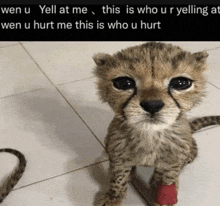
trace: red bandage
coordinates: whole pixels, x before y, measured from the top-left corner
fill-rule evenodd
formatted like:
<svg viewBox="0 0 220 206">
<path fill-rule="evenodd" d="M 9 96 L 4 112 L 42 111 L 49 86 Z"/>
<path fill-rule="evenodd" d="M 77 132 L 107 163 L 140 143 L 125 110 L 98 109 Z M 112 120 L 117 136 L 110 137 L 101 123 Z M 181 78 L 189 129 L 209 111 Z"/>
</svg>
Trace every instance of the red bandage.
<svg viewBox="0 0 220 206">
<path fill-rule="evenodd" d="M 177 202 L 177 192 L 175 183 L 174 183 L 170 185 L 162 185 L 162 182 L 157 182 L 157 188 L 155 192 L 157 193 L 155 193 L 156 199 L 156 203 L 161 204 L 159 205 L 163 205 L 176 204 Z"/>
</svg>

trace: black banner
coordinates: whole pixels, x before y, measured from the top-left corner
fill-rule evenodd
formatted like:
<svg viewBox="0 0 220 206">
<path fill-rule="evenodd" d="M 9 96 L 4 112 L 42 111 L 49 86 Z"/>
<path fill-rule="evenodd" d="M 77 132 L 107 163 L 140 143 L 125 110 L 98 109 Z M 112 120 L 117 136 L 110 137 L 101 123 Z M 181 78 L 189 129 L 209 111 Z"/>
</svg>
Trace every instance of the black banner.
<svg viewBox="0 0 220 206">
<path fill-rule="evenodd" d="M 83 5 L 47 5 L 43 4 L 37 5 L 6 5 L 0 4 L 0 40 L 3 41 L 153 41 L 216 41 L 220 40 L 220 6 L 216 5 L 144 5 Z"/>
</svg>

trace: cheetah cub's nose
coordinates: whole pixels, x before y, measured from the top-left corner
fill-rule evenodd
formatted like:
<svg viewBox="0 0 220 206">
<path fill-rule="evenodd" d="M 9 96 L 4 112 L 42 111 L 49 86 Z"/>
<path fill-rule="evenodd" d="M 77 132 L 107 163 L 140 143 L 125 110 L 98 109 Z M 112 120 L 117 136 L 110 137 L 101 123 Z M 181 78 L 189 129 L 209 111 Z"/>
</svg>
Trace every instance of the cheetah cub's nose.
<svg viewBox="0 0 220 206">
<path fill-rule="evenodd" d="M 154 100 L 152 101 L 144 101 L 140 102 L 141 107 L 146 111 L 152 114 L 153 114 L 161 110 L 164 105 L 164 103 L 160 100 Z"/>
</svg>

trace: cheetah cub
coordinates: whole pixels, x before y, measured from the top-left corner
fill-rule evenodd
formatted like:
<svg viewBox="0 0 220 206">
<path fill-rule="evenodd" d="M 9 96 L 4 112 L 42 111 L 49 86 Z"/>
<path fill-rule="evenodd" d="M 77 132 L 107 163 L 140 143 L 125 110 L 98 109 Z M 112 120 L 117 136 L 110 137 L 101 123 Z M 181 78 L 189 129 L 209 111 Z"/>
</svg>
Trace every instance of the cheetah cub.
<svg viewBox="0 0 220 206">
<path fill-rule="evenodd" d="M 216 116 L 199 118 L 191 122 L 187 120 L 186 113 L 199 103 L 204 95 L 205 79 L 203 74 L 206 69 L 206 59 L 208 55 L 206 51 L 191 53 L 183 50 L 179 47 L 163 43 L 150 42 L 142 45 L 131 47 L 121 51 L 113 55 L 105 54 L 98 54 L 94 56 L 94 60 L 97 65 L 94 72 L 98 79 L 97 85 L 101 100 L 108 103 L 114 112 L 115 116 L 109 126 L 105 142 L 110 162 L 110 188 L 106 195 L 99 199 L 95 204 L 97 206 L 121 206 L 125 196 L 130 173 L 135 166 L 146 166 L 155 167 L 154 173 L 150 181 L 150 185 L 155 188 L 156 197 L 154 205 L 175 205 L 177 201 L 178 177 L 183 167 L 194 160 L 197 155 L 197 146 L 195 141 L 192 136 L 193 132 L 203 127 L 220 123 L 220 117 Z"/>
</svg>

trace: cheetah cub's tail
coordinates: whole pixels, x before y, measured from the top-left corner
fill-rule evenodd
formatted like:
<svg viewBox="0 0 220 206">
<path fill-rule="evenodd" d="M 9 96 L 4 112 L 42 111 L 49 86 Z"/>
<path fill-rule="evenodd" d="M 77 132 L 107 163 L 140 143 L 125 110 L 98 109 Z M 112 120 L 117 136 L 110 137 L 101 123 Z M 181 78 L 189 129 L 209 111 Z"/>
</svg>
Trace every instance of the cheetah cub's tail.
<svg viewBox="0 0 220 206">
<path fill-rule="evenodd" d="M 5 152 L 13 154 L 18 157 L 19 161 L 19 163 L 15 169 L 10 175 L 3 183 L 4 184 L 0 185 L 0 203 L 2 202 L 11 191 L 17 183 L 22 176 L 22 175 L 24 172 L 26 165 L 26 160 L 23 154 L 16 150 L 8 148 L 3 148 L 5 149 L 0 149 L 0 152 Z"/>
<path fill-rule="evenodd" d="M 205 127 L 213 125 L 217 125 L 219 124 L 220 126 L 220 116 L 208 116 L 204 117 L 198 118 L 194 120 L 191 123 L 190 121 L 191 130 L 192 128 L 192 133 L 193 133 L 198 130 L 204 127 Z"/>
</svg>

